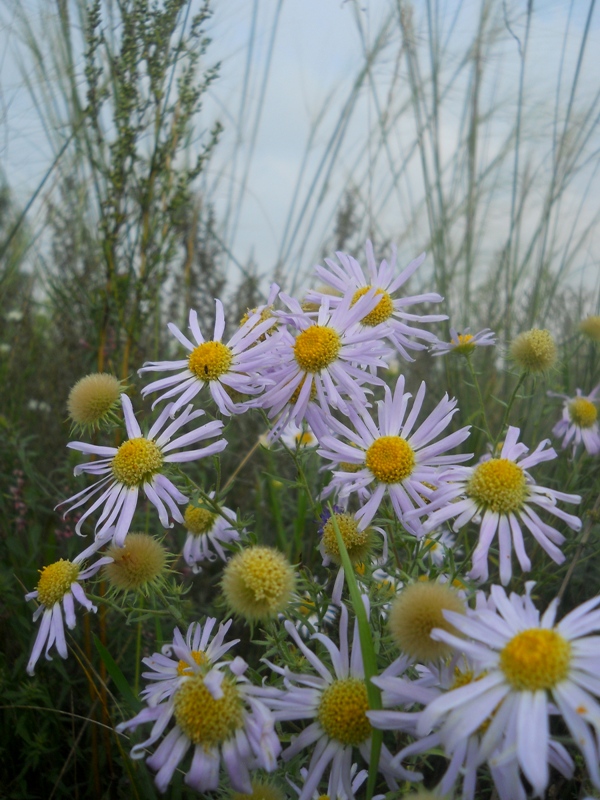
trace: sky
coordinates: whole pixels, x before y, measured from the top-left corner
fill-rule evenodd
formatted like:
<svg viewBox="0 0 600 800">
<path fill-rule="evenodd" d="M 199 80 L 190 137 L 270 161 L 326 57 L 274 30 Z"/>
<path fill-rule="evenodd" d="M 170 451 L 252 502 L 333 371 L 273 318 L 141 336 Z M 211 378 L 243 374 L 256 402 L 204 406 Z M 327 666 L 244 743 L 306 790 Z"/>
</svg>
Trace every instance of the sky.
<svg viewBox="0 0 600 800">
<path fill-rule="evenodd" d="M 335 215 L 349 186 L 359 191 L 363 230 L 382 244 L 398 240 L 402 259 L 408 260 L 428 246 L 429 237 L 422 161 L 412 149 L 417 129 L 406 66 L 402 60 L 398 20 L 393 0 L 366 0 L 362 4 L 339 0 L 216 0 L 207 31 L 213 40 L 204 59 L 207 66 L 220 61 L 220 76 L 212 86 L 197 124 L 198 138 L 219 118 L 226 129 L 202 180 L 202 189 L 215 207 L 232 272 L 251 260 L 266 280 L 278 266 L 292 284 L 304 281 L 310 268 L 332 244 Z M 37 112 L 27 82 L 39 93 L 52 84 L 53 75 L 36 76 L 23 46 L 19 11 L 38 33 L 55 17 L 54 5 L 33 0 L 6 1 L 0 34 L 0 165 L 19 202 L 26 203 L 53 161 L 46 125 Z M 554 105 L 563 41 L 565 45 L 560 102 L 564 115 L 590 3 L 579 0 L 538 0 L 529 34 L 523 131 L 529 145 L 519 155 L 541 179 L 532 199 L 532 221 L 536 215 L 535 193 L 543 203 L 544 170 L 548 171 Z M 526 39 L 525 0 L 492 1 L 498 43 L 484 55 L 485 78 L 482 89 L 482 107 L 495 107 L 495 122 L 486 128 L 477 153 L 479 170 L 492 161 L 515 120 L 521 62 L 518 54 Z M 479 0 L 438 0 L 436 25 L 446 53 L 442 84 L 448 85 L 439 120 L 439 152 L 443 168 L 451 164 L 463 136 L 463 100 L 469 77 L 467 72 L 451 84 L 449 77 L 472 42 L 481 7 Z M 595 128 L 588 143 L 589 165 L 571 182 L 561 214 L 581 226 L 592 222 L 600 207 L 593 155 L 600 142 Z M 600 11 L 592 17 L 585 57 L 580 66 L 573 113 L 583 114 L 600 87 Z M 513 161 L 509 158 L 488 213 L 481 257 L 490 261 L 505 235 L 511 204 L 510 190 Z M 427 2 L 413 2 L 412 30 L 424 75 L 429 69 L 427 42 Z M 388 24 L 378 56 L 354 97 L 353 89 L 365 65 L 365 52 L 373 46 L 387 20 Z M 51 178 L 28 216 L 34 226 L 42 226 L 44 192 L 52 189 Z M 597 239 L 582 257 L 581 271 L 598 270 Z M 379 123 L 381 110 L 398 115 L 382 142 Z M 424 158 L 431 171 L 432 153 Z"/>
</svg>

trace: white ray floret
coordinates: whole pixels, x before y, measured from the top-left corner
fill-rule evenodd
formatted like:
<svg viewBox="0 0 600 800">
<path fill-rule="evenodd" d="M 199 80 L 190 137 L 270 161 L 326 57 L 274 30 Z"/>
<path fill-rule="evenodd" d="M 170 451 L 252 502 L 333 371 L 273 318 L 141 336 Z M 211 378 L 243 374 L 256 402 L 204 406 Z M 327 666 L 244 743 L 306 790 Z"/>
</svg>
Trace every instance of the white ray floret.
<svg viewBox="0 0 600 800">
<path fill-rule="evenodd" d="M 532 565 L 525 549 L 522 524 L 556 563 L 564 563 L 565 557 L 559 547 L 565 540 L 564 535 L 540 519 L 535 506 L 564 521 L 572 530 L 578 531 L 581 527 L 580 519 L 560 509 L 556 502 L 580 503 L 581 497 L 537 485 L 528 470 L 535 465 L 556 458 L 556 451 L 549 446 L 549 440 L 543 440 L 531 454 L 527 446 L 518 442 L 520 429 L 510 426 L 499 457 L 483 460 L 474 467 L 460 467 L 447 476 L 441 475 L 442 484 L 432 497 L 429 507 L 416 510 L 411 517 L 430 515 L 423 527 L 425 534 L 435 529 L 442 523 L 454 517 L 453 530 L 457 531 L 473 519 L 480 520 L 480 532 L 479 541 L 473 555 L 473 565 L 469 577 L 478 580 L 486 580 L 488 576 L 488 552 L 494 537 L 498 534 L 501 583 L 506 585 L 512 576 L 511 552 L 513 546 L 522 571 L 529 571 Z M 451 483 L 444 481 L 445 477 L 451 478 Z"/>
<path fill-rule="evenodd" d="M 102 536 L 105 531 L 114 525 L 114 541 L 117 546 L 123 546 L 133 518 L 141 490 L 157 510 L 163 527 L 173 527 L 170 518 L 183 523 L 183 517 L 177 505 L 189 501 L 163 473 L 165 465 L 196 460 L 221 452 L 227 445 L 226 440 L 220 439 L 201 448 L 176 452 L 181 448 L 217 437 L 223 428 L 222 421 L 212 421 L 171 441 L 173 435 L 185 425 L 204 415 L 202 410 L 192 411 L 191 404 L 174 420 L 170 419 L 172 405 L 166 406 L 145 437 L 135 417 L 130 399 L 123 393 L 121 399 L 128 438 L 120 447 L 99 446 L 80 442 L 69 442 L 68 447 L 100 458 L 89 463 L 77 466 L 74 471 L 75 475 L 86 473 L 101 477 L 99 481 L 63 502 L 56 507 L 71 503 L 66 513 L 83 505 L 95 495 L 100 494 L 80 518 L 75 529 L 80 535 L 83 522 L 94 512 L 102 508 L 100 516 L 96 523 L 96 536 Z"/>
<path fill-rule="evenodd" d="M 483 674 L 480 679 L 447 692 L 430 702 L 421 714 L 417 727 L 419 735 L 428 735 L 432 729 L 438 732 L 449 755 L 485 723 L 489 724 L 482 737 L 477 761 L 490 760 L 491 766 L 515 759 L 537 795 L 543 795 L 549 783 L 549 764 L 553 759 L 548 717 L 557 711 L 562 717 L 585 761 L 589 777 L 596 788 L 600 788 L 600 754 L 598 748 L 600 733 L 600 680 L 597 673 L 600 660 L 600 611 L 600 597 L 595 597 L 576 608 L 556 624 L 558 600 L 554 600 L 541 616 L 529 595 L 534 585 L 531 581 L 524 596 L 513 594 L 508 597 L 501 586 L 491 586 L 491 599 L 495 608 L 480 608 L 467 615 L 444 612 L 447 618 L 463 638 L 435 628 L 431 637 L 448 643 L 458 653 L 465 653 Z"/>
<path fill-rule="evenodd" d="M 351 293 L 354 303 L 371 289 L 375 289 L 378 302 L 372 310 L 361 318 L 363 326 L 383 325 L 388 339 L 406 360 L 413 361 L 407 349 L 424 350 L 426 345 L 412 340 L 417 338 L 430 343 L 437 342 L 435 334 L 407 323 L 428 323 L 446 320 L 447 316 L 443 314 L 418 315 L 406 312 L 406 308 L 415 304 L 440 302 L 444 299 L 435 292 L 403 297 L 398 295 L 400 289 L 424 262 L 425 253 L 412 261 L 400 274 L 396 275 L 396 247 L 392 247 L 392 257 L 390 263 L 384 260 L 377 266 L 371 241 L 366 242 L 368 277 L 357 260 L 342 251 L 336 253 L 341 265 L 330 259 L 325 259 L 328 269 L 321 266 L 315 267 L 315 273 L 323 282 L 342 295 Z M 326 293 L 311 290 L 307 295 L 307 300 L 320 302 Z M 341 301 L 334 296 L 329 299 L 332 307 Z"/>
<path fill-rule="evenodd" d="M 432 493 L 431 485 L 437 486 L 439 467 L 445 467 L 449 475 L 456 465 L 470 458 L 470 454 L 446 455 L 447 451 L 468 439 L 470 427 L 465 427 L 439 440 L 434 441 L 450 423 L 457 410 L 456 401 L 445 396 L 418 428 L 416 424 L 425 397 L 426 383 L 422 382 L 409 413 L 408 403 L 412 395 L 404 392 L 405 378 L 400 375 L 393 394 L 386 385 L 384 400 L 377 402 L 377 423 L 365 408 L 348 408 L 348 415 L 352 428 L 332 419 L 331 426 L 335 434 L 322 437 L 318 454 L 332 462 L 333 474 L 328 490 L 335 488 L 342 499 L 351 494 L 368 490 L 370 497 L 356 514 L 360 529 L 364 529 L 372 520 L 385 496 L 389 497 L 400 520 L 411 532 L 416 530 L 409 525 L 407 514 L 415 508 L 425 506 Z M 356 465 L 359 469 L 355 472 L 335 470 L 342 464 Z"/>
<path fill-rule="evenodd" d="M 273 338 L 265 335 L 276 324 L 276 318 L 271 316 L 261 321 L 261 311 L 254 312 L 225 344 L 222 340 L 225 328 L 225 320 L 223 306 L 220 300 L 216 300 L 216 319 L 212 339 L 207 342 L 201 332 L 197 312 L 192 309 L 189 314 L 189 327 L 196 343 L 191 341 L 171 322 L 168 326 L 170 331 L 190 354 L 184 360 L 148 362 L 139 370 L 140 374 L 151 371 L 170 371 L 178 374 L 149 383 L 142 391 L 143 396 L 156 391 L 163 392 L 154 403 L 180 395 L 170 408 L 172 417 L 208 384 L 213 399 L 224 415 L 240 414 L 248 408 L 247 404 L 234 402 L 231 396 L 232 391 L 244 395 L 257 395 L 264 389 L 264 380 L 259 376 L 272 364 Z"/>
</svg>

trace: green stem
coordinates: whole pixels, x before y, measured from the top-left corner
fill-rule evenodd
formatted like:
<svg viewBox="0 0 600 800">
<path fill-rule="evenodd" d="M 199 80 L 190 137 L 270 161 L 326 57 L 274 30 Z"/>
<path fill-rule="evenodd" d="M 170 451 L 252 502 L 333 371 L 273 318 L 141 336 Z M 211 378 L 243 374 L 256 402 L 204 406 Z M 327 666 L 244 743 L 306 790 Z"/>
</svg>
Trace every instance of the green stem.
<svg viewBox="0 0 600 800">
<path fill-rule="evenodd" d="M 519 390 L 525 379 L 527 373 L 522 372 L 519 378 L 508 403 L 506 407 L 503 419 L 498 433 L 493 442 L 493 455 L 495 455 L 496 448 L 499 440 L 503 433 L 506 425 L 508 421 L 509 415 Z"/>
<path fill-rule="evenodd" d="M 483 423 L 485 430 L 490 442 L 494 441 L 490 430 L 487 418 L 484 402 L 476 372 L 473 367 L 470 355 L 466 355 L 466 359 L 469 371 L 476 389 Z"/>
<path fill-rule="evenodd" d="M 377 661 L 372 639 L 370 625 L 352 565 L 331 503 L 328 503 L 333 525 L 349 591 L 357 621 L 369 706 L 373 710 L 380 710 L 382 706 L 380 690 L 372 683 L 371 678 L 378 674 Z M 375 789 L 383 736 L 382 730 L 372 729 L 372 739 L 366 800 L 371 800 Z"/>
</svg>

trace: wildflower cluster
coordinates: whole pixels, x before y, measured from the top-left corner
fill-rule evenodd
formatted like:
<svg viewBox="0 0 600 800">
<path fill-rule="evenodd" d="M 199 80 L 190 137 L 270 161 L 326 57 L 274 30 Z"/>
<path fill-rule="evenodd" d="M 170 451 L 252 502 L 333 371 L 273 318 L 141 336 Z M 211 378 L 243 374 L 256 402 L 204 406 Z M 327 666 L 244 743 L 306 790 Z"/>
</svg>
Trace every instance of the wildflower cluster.
<svg viewBox="0 0 600 800">
<path fill-rule="evenodd" d="M 290 787 L 303 800 L 319 797 L 352 799 L 360 789 L 398 792 L 406 783 L 423 781 L 435 795 L 472 798 L 491 781 L 501 800 L 544 795 L 556 769 L 569 781 L 575 773 L 574 750 L 579 749 L 586 769 L 584 781 L 600 789 L 600 681 L 600 598 L 594 596 L 556 622 L 557 598 L 541 614 L 537 584 L 522 575 L 565 563 L 583 523 L 573 509 L 589 500 L 544 475 L 541 466 L 560 458 L 548 439 L 533 441 L 511 422 L 519 387 L 549 374 L 559 351 L 549 330 L 524 331 L 509 346 L 509 360 L 519 371 L 511 398 L 495 416 L 484 405 L 475 367 L 479 347 L 494 348 L 497 336 L 487 328 L 473 335 L 450 327 L 450 342 L 441 341 L 428 325 L 445 322 L 445 314 L 422 312 L 421 306 L 443 301 L 435 291 L 403 296 L 401 289 L 425 261 L 422 255 L 397 274 L 396 255 L 378 265 L 369 241 L 366 272 L 354 258 L 341 252 L 314 271 L 324 288 L 295 299 L 272 286 L 266 303 L 248 312 L 227 336 L 224 304 L 217 299 L 213 332 L 203 330 L 195 309 L 189 312 L 189 333 L 167 325 L 182 358 L 148 362 L 138 374 L 159 373 L 139 394 L 153 396 L 152 419 L 136 414 L 132 390 L 108 374 L 89 375 L 74 386 L 67 404 L 75 428 L 95 438 L 67 445 L 90 459 L 75 466 L 75 477 L 92 476 L 92 482 L 57 506 L 77 513 L 76 534 L 92 533 L 93 541 L 71 560 L 62 558 L 44 567 L 29 599 L 39 602 L 33 619 L 42 619 L 26 669 L 31 675 L 43 651 L 69 655 L 64 626 L 75 628 L 75 600 L 90 612 L 105 602 L 105 611 L 138 623 L 138 661 L 144 620 L 154 615 L 157 632 L 170 628 L 146 658 L 141 710 L 115 727 L 123 735 L 146 728 L 146 738 L 133 744 L 131 758 L 146 760 L 162 793 L 181 770 L 186 785 L 201 793 L 222 789 L 223 796 L 280 797 Z M 234 509 L 232 483 L 246 461 L 261 455 L 287 457 L 296 470 L 293 478 L 266 474 L 277 540 L 259 541 L 251 522 Z M 563 416 L 551 429 L 568 470 L 600 455 L 596 402 L 600 385 L 575 394 L 548 393 L 564 400 Z M 411 392 L 413 353 L 440 366 L 432 356 L 457 355 L 455 369 L 467 368 L 482 405 L 470 419 L 489 440 L 478 447 L 454 397 L 433 395 L 423 380 Z M 219 455 L 234 443 L 236 417 L 249 413 L 267 427 L 223 487 Z M 297 512 L 287 528 L 277 486 L 297 495 Z M 250 627 L 253 643 L 227 638 L 234 621 Z M 179 553 L 172 553 L 156 529 L 179 534 Z M 95 575 L 109 587 L 94 595 L 84 587 Z M 181 597 L 194 584 L 205 590 L 202 602 Z M 406 366 L 395 376 L 389 366 L 400 358 Z"/>
</svg>

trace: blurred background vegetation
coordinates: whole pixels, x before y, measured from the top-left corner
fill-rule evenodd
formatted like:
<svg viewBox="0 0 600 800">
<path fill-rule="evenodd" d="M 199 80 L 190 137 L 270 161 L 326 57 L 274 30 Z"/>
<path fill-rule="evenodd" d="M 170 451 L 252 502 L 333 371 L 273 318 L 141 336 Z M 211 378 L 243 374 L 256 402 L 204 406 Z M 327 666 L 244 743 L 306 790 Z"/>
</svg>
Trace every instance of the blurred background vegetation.
<svg viewBox="0 0 600 800">
<path fill-rule="evenodd" d="M 165 322 L 185 326 L 189 307 L 199 310 L 204 331 L 212 329 L 215 297 L 224 297 L 232 325 L 261 300 L 271 279 L 301 297 L 313 263 L 341 248 L 362 259 L 367 236 L 382 259 L 397 242 L 402 262 L 427 249 L 429 267 L 406 292 L 440 291 L 453 327 L 492 328 L 501 340 L 495 354 L 477 361 L 485 398 L 506 397 L 515 381 L 505 367 L 505 343 L 524 328 L 549 327 L 560 345 L 560 366 L 548 379 L 529 386 L 514 415 L 529 445 L 548 434 L 558 408 L 541 405 L 546 389 L 589 392 L 600 378 L 593 344 L 576 334 L 582 317 L 600 313 L 600 272 L 598 262 L 600 83 L 592 55 L 599 36 L 593 1 L 544 5 L 497 0 L 347 3 L 336 9 L 355 30 L 345 57 L 345 80 L 324 87 L 322 104 L 306 113 L 298 96 L 296 113 L 304 113 L 305 144 L 293 157 L 294 169 L 264 170 L 264 150 L 270 146 L 267 107 L 271 87 L 283 78 L 276 58 L 289 3 L 247 3 L 236 25 L 237 72 L 221 67 L 239 87 L 234 96 L 219 95 L 222 18 L 236 10 L 224 2 L 121 0 L 59 0 L 46 4 L 7 0 L 4 10 L 5 56 L 38 118 L 49 163 L 27 195 L 8 173 L 0 177 L 0 700 L 0 798 L 153 797 L 155 792 L 143 766 L 131 763 L 111 729 L 111 698 L 93 688 L 107 679 L 91 648 L 64 664 L 59 659 L 32 680 L 24 674 L 34 628 L 22 594 L 34 588 L 41 566 L 79 551 L 71 520 L 63 521 L 53 506 L 77 490 L 64 446 L 69 438 L 65 404 L 69 389 L 83 374 L 106 369 L 129 383 L 137 396 L 135 372 L 144 361 L 176 353 Z M 295 472 L 269 452 L 258 450 L 240 473 L 230 505 L 255 516 L 257 537 L 265 542 L 299 517 L 294 493 L 276 495 Z M 459 398 L 460 426 L 477 414 L 477 398 L 460 362 L 421 355 L 406 371 L 410 388 L 426 377 L 431 404 L 447 391 Z M 230 476 L 265 428 L 259 416 L 232 423 L 222 473 Z M 262 229 L 252 229 L 259 192 L 282 196 L 276 180 L 288 187 L 269 250 L 261 246 Z M 552 480 L 584 495 L 595 481 L 591 461 L 574 477 L 565 461 Z M 582 584 L 598 586 L 599 571 L 586 550 L 569 585 L 573 603 Z M 120 629 L 113 655 L 132 649 L 132 633 Z M 209 573 L 195 593 L 206 599 L 218 578 Z M 308 568 L 316 561 L 308 543 L 301 555 Z M 501 424 L 502 406 L 490 411 L 495 429 Z M 144 630 L 145 646 L 152 649 L 156 630 Z M 186 796 L 186 789 L 174 787 L 172 797 Z M 447 338 L 446 323 L 435 332 Z M 174 532 L 173 550 L 182 547 Z"/>
</svg>

